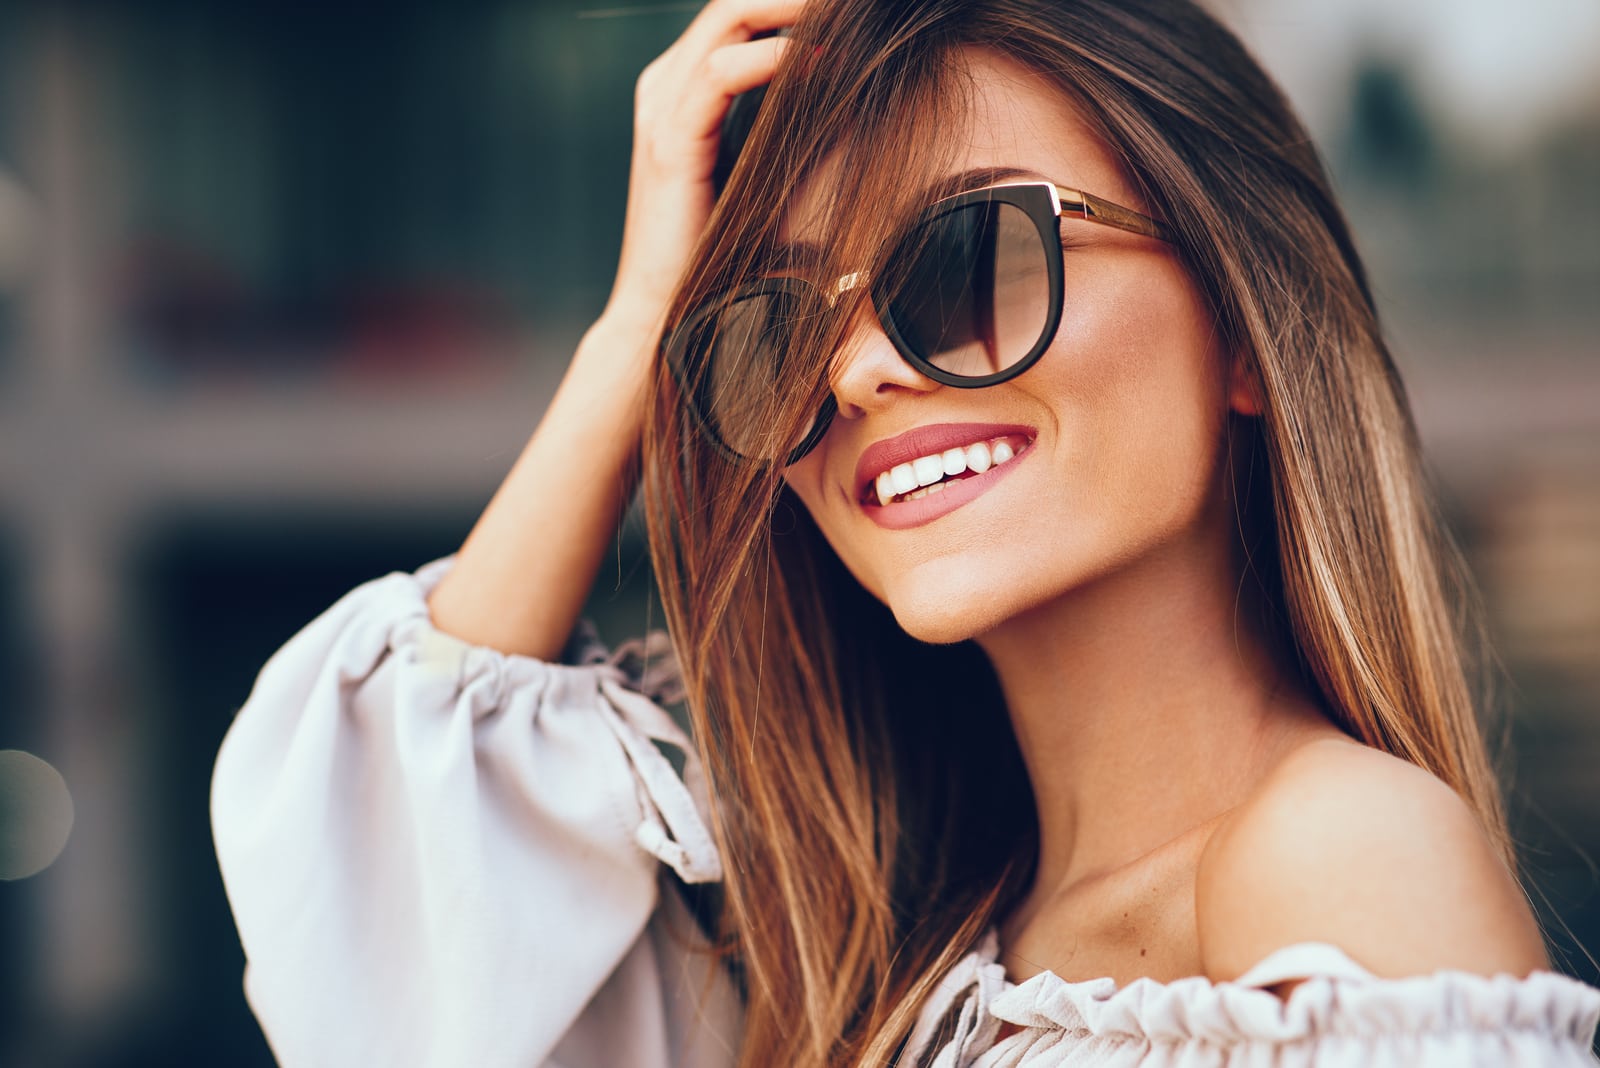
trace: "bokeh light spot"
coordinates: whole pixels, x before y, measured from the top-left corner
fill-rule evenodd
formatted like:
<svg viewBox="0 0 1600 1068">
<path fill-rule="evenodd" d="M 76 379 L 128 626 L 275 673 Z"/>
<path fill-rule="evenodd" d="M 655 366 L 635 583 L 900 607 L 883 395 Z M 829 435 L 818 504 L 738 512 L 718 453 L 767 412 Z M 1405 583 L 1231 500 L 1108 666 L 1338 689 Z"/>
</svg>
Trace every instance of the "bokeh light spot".
<svg viewBox="0 0 1600 1068">
<path fill-rule="evenodd" d="M 0 750 L 0 880 L 24 879 L 43 871 L 59 856 L 67 841 L 74 819 L 74 807 L 64 779 L 50 764 L 28 753 L 17 750 Z"/>
</svg>

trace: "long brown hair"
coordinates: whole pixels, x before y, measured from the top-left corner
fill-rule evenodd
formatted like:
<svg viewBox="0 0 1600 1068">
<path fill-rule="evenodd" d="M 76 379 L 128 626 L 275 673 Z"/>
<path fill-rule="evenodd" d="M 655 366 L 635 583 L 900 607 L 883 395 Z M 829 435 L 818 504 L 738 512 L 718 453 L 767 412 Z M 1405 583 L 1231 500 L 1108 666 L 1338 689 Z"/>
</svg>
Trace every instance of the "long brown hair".
<svg viewBox="0 0 1600 1068">
<path fill-rule="evenodd" d="M 1466 797 L 1509 860 L 1505 820 L 1466 678 L 1458 562 L 1430 506 L 1404 390 L 1382 338 L 1364 272 L 1318 157 L 1284 97 L 1235 38 L 1201 9 L 1182 0 L 819 0 L 809 6 L 668 318 L 759 270 L 801 182 L 814 177 L 832 191 L 817 232 L 830 234 L 829 266 L 874 263 L 921 182 L 941 172 L 940 120 L 962 105 L 961 48 L 982 47 L 1028 66 L 1070 98 L 1118 158 L 1146 207 L 1173 226 L 1185 265 L 1208 300 L 1222 336 L 1249 360 L 1265 402 L 1261 417 L 1236 422 L 1231 446 L 1250 450 L 1265 476 L 1235 490 L 1267 532 L 1249 558 L 1282 642 L 1335 718 L 1354 738 L 1425 767 Z M 736 958 L 746 985 L 745 1065 L 887 1064 L 896 1056 L 933 984 L 1028 883 L 1037 843 L 1033 799 L 992 670 L 971 643 L 935 648 L 911 640 L 845 570 L 773 466 L 732 464 L 696 431 L 669 371 L 661 369 L 645 430 L 644 484 L 653 558 L 716 803 L 716 833 L 725 858 L 723 948 Z M 782 440 L 794 440 L 826 391 L 826 369 L 841 323 L 805 325 L 768 395 L 750 401 Z"/>
</svg>

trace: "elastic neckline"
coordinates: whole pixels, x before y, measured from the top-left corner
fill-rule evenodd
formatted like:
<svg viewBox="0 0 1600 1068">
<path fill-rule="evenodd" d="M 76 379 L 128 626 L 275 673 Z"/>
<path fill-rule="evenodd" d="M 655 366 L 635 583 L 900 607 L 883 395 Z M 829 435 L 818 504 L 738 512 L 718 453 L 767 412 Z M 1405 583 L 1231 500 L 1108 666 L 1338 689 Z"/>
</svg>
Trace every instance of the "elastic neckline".
<svg viewBox="0 0 1600 1068">
<path fill-rule="evenodd" d="M 1092 987 L 1103 995 L 1120 992 L 1137 983 L 1166 988 L 1178 983 L 1189 985 L 1201 980 L 1212 986 L 1225 985 L 1262 988 L 1289 981 L 1324 977 L 1353 981 L 1375 981 L 1379 978 L 1332 943 L 1310 941 L 1291 944 L 1272 951 L 1235 979 L 1218 981 L 1199 975 L 1163 981 L 1147 977 L 1139 977 L 1120 984 L 1110 976 L 1071 980 L 1064 979 L 1048 968 L 1020 982 L 1010 980 L 999 960 L 1001 950 L 998 929 L 991 925 L 970 955 L 981 965 L 997 969 L 1003 989 L 1010 990 L 1034 984 L 1047 975 L 1051 984 L 1069 987 Z"/>
</svg>

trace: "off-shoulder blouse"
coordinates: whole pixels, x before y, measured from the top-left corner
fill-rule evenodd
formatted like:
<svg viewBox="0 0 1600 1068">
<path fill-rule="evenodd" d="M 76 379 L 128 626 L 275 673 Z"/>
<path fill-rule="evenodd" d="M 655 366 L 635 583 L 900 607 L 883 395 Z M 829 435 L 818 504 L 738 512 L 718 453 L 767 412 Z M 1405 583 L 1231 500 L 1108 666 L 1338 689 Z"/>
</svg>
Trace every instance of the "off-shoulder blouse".
<svg viewBox="0 0 1600 1068">
<path fill-rule="evenodd" d="M 424 598 L 451 563 L 443 559 L 414 574 L 392 574 L 359 587 L 306 627 L 269 661 L 224 742 L 213 779 L 212 814 L 218 857 L 247 958 L 245 993 L 282 1065 L 555 1066 L 559 1068 L 728 1068 L 737 1061 L 742 1007 L 725 969 L 710 957 L 681 887 L 718 880 L 722 868 L 705 820 L 710 798 L 689 741 L 660 704 L 674 700 L 675 674 L 665 640 L 635 642 L 610 655 L 592 641 L 576 641 L 560 665 L 471 646 L 432 628 Z M 1065 981 L 1046 971 L 1018 985 L 1007 981 L 992 932 L 944 978 L 922 1011 L 902 1062 L 944 1068 L 1200 1068 L 1204 1066 L 1341 1068 L 1590 1065 L 1600 992 L 1558 973 L 1486 977 L 1449 971 L 1408 979 L 1377 979 L 1332 945 L 1285 946 L 1235 981 Z M 1263 988 L 1304 979 L 1285 999 Z"/>
</svg>

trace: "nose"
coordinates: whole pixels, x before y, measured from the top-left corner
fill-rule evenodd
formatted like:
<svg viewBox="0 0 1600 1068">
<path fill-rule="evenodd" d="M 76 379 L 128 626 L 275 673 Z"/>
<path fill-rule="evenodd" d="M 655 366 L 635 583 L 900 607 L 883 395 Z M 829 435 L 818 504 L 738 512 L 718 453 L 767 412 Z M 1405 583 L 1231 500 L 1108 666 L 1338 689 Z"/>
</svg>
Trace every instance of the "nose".
<svg viewBox="0 0 1600 1068">
<path fill-rule="evenodd" d="M 940 388 L 940 384 L 920 373 L 901 355 L 887 336 L 874 311 L 872 301 L 863 294 L 851 314 L 849 329 L 832 363 L 831 384 L 839 415 L 846 418 L 858 418 L 909 394 L 924 393 Z"/>
</svg>

